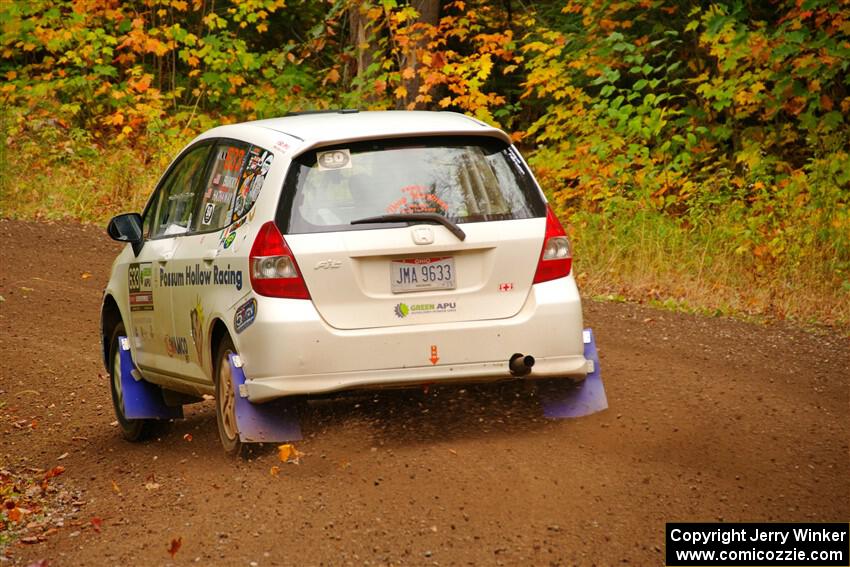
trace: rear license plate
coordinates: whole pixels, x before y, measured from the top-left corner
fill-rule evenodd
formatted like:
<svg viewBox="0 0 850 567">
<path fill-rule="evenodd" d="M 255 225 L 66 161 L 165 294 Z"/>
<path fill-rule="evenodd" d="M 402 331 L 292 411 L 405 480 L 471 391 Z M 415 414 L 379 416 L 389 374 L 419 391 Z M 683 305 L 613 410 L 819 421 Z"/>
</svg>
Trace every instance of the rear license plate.
<svg viewBox="0 0 850 567">
<path fill-rule="evenodd" d="M 391 289 L 393 293 L 400 293 L 420 291 L 455 289 L 455 267 L 453 257 L 439 257 L 435 258 L 415 258 L 392 261 L 390 273 L 391 283 Z"/>
</svg>

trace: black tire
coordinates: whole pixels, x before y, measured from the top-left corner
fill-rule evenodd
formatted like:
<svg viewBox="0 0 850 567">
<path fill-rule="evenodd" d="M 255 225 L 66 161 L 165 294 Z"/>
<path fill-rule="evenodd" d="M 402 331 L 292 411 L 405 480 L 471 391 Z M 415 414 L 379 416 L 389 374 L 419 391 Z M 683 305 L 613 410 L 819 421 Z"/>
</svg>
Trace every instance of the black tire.
<svg viewBox="0 0 850 567">
<path fill-rule="evenodd" d="M 160 433 L 168 423 L 164 421 L 151 419 L 129 419 L 124 415 L 120 381 L 119 336 L 126 336 L 123 322 L 119 322 L 113 331 L 110 342 L 109 361 L 110 387 L 113 406 L 121 431 L 122 438 L 132 442 L 136 442 L 148 439 Z"/>
<path fill-rule="evenodd" d="M 242 443 L 239 436 L 235 413 L 235 399 L 236 393 L 232 383 L 231 372 L 228 358 L 228 354 L 237 354 L 231 338 L 226 334 L 220 342 L 216 351 L 214 370 L 216 413 L 216 418 L 220 440 L 223 448 L 227 454 L 237 456 L 246 456 L 247 444 Z"/>
</svg>

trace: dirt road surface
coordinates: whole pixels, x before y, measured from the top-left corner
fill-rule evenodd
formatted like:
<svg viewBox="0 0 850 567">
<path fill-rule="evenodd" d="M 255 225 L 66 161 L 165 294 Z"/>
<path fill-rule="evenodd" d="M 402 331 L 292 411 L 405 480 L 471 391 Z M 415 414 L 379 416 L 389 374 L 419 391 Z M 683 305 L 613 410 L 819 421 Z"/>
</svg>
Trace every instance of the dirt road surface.
<svg viewBox="0 0 850 567">
<path fill-rule="evenodd" d="M 31 523 L 29 542 L 7 544 L 1 565 L 25 565 L 45 559 L 50 566 L 223 565 L 663 565 L 664 527 L 667 521 L 848 521 L 850 517 L 850 343 L 839 335 L 816 336 L 785 325 L 758 326 L 736 321 L 675 314 L 632 305 L 585 303 L 586 324 L 595 328 L 610 409 L 584 418 L 554 421 L 542 418 L 535 398 L 519 384 L 437 390 L 426 395 L 398 392 L 312 405 L 303 419 L 302 464 L 281 464 L 273 446 L 257 452 L 250 461 L 229 459 L 219 448 L 212 402 L 187 407 L 186 416 L 158 439 L 138 445 L 119 438 L 100 357 L 98 319 L 101 293 L 117 248 L 98 227 L 0 221 L 0 469 L 30 475 L 62 465 L 66 472 L 51 481 L 52 516 Z M 167 549 L 179 537 L 182 544 L 172 558 Z"/>
</svg>

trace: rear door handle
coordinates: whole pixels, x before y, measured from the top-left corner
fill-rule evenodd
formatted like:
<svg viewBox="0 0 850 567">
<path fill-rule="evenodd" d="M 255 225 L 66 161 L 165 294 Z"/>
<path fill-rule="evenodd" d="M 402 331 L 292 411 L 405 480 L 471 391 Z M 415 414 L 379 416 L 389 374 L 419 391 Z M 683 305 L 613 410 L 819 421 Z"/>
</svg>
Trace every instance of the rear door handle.
<svg viewBox="0 0 850 567">
<path fill-rule="evenodd" d="M 164 264 L 172 259 L 173 255 L 173 252 L 168 252 L 159 257 L 158 260 L 159 263 Z"/>
<path fill-rule="evenodd" d="M 203 254 L 202 259 L 205 263 L 211 263 L 218 257 L 219 251 L 218 249 L 208 251 Z"/>
</svg>

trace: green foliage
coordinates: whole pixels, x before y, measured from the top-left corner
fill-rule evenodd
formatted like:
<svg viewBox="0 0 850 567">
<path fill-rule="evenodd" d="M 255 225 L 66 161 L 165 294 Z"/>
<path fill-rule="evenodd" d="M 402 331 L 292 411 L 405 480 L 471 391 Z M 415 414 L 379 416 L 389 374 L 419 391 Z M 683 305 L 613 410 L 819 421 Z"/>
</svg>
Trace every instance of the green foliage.
<svg viewBox="0 0 850 567">
<path fill-rule="evenodd" d="M 569 1 L 548 27 L 532 30 L 523 46 L 528 71 L 524 97 L 533 100 L 539 116 L 525 131 L 525 142 L 537 145 L 530 161 L 561 212 L 591 228 L 604 221 L 616 243 L 632 245 L 629 253 L 641 257 L 643 241 L 616 229 L 650 217 L 652 226 L 673 226 L 665 241 L 675 243 L 674 234 L 704 242 L 706 226 L 712 226 L 709 255 L 735 259 L 742 273 L 751 275 L 753 281 L 737 279 L 736 289 L 771 289 L 758 308 L 785 316 L 796 309 L 778 306 L 776 298 L 802 294 L 816 287 L 830 306 L 841 306 L 826 318 L 847 321 L 850 283 L 850 159 L 848 155 L 850 95 L 850 15 L 847 2 L 777 2 L 763 12 L 740 3 L 716 4 L 690 9 L 688 4 L 656 0 L 636 2 Z M 618 266 L 630 264 L 624 251 L 613 255 Z M 682 256 L 667 256 L 666 266 L 686 262 Z M 666 276 L 657 273 L 656 280 L 674 278 L 676 270 L 667 268 Z M 589 231 L 578 231 L 576 237 L 584 243 Z M 730 280 L 708 272 L 717 282 Z M 633 284 L 636 273 L 624 277 Z"/>
<path fill-rule="evenodd" d="M 566 0 L 535 5 L 456 0 L 439 3 L 435 17 L 424 17 L 429 3 L 398 0 L 124 0 L 17 0 L 0 3 L 0 62 L 3 141 L 0 164 L 9 173 L 0 186 L 3 213 L 96 218 L 127 203 L 141 204 L 161 163 L 182 143 L 213 124 L 281 115 L 290 110 L 333 107 L 446 109 L 464 112 L 507 129 L 524 148 L 542 185 L 560 214 L 570 221 L 589 286 L 621 296 L 630 288 L 641 298 L 644 275 L 675 299 L 677 291 L 663 282 L 676 280 L 705 291 L 703 304 L 722 295 L 736 309 L 850 322 L 850 101 L 850 0 L 780 0 L 770 3 L 697 3 L 668 0 Z M 795 307 L 783 299 L 814 289 L 823 306 Z M 736 290 L 749 300 L 734 301 L 719 289 Z M 663 246 L 647 256 L 647 235 Z M 611 262 L 620 267 L 646 265 L 649 271 L 608 268 Z M 702 257 L 700 264 L 682 261 L 682 255 Z"/>
</svg>

